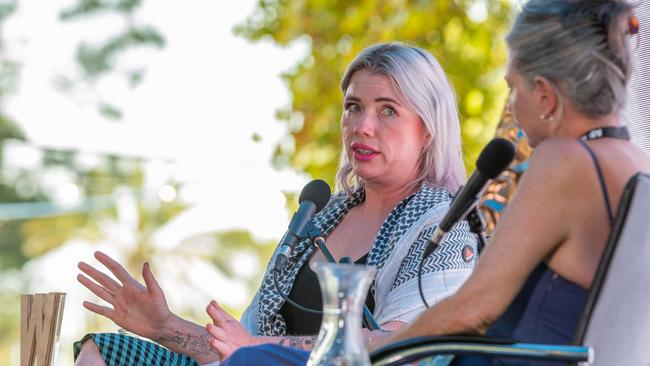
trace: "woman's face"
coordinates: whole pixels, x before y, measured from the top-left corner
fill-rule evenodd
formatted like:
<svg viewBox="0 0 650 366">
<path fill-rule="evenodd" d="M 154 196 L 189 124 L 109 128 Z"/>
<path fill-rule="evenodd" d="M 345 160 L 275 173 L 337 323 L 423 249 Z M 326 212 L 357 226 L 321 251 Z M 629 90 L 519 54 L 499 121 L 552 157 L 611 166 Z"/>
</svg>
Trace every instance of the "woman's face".
<svg viewBox="0 0 650 366">
<path fill-rule="evenodd" d="M 417 176 L 420 156 L 429 137 L 424 125 L 416 112 L 410 109 L 402 93 L 398 91 L 389 77 L 363 69 L 354 73 L 344 96 L 344 109 L 341 121 L 343 139 L 346 154 L 356 174 L 365 181 L 367 186 L 376 185 L 394 187 L 400 187 L 407 184 Z"/>
<path fill-rule="evenodd" d="M 511 58 L 509 57 L 507 69 L 505 78 L 510 89 L 510 96 L 508 102 L 508 107 L 514 119 L 522 128 L 528 138 L 530 146 L 534 147 L 540 142 L 548 136 L 548 124 L 539 117 L 543 113 L 539 102 L 539 98 L 528 82 L 512 65 Z"/>
</svg>

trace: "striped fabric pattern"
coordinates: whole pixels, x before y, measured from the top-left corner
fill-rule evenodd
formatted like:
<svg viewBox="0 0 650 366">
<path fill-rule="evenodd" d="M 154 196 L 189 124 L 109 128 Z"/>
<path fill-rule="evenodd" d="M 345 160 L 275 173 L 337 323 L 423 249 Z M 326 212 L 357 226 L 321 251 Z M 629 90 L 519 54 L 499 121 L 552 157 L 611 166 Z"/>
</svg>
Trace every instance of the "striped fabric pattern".
<svg viewBox="0 0 650 366">
<path fill-rule="evenodd" d="M 134 337 L 120 334 L 110 333 L 87 334 L 81 341 L 74 343 L 74 355 L 75 361 L 78 356 L 85 341 L 92 338 L 99 350 L 105 362 L 108 366 L 198 366 L 198 363 L 188 356 L 173 352 L 157 344 Z"/>
<path fill-rule="evenodd" d="M 471 270 L 474 266 L 475 261 L 463 258 L 463 251 L 467 249 L 474 240 L 473 236 L 466 221 L 462 221 L 456 225 L 452 229 L 445 237 L 443 244 L 438 248 L 424 261 L 423 265 L 422 272 L 425 273 L 463 269 Z M 395 289 L 403 284 L 416 278 L 418 273 L 419 265 L 422 260 L 422 255 L 429 239 L 435 230 L 435 227 L 430 227 L 422 232 L 409 250 L 401 265 L 398 276 L 395 281 L 392 288 Z"/>
<path fill-rule="evenodd" d="M 628 97 L 626 107 L 623 113 L 624 121 L 626 121 L 631 133 L 631 139 L 643 150 L 650 156 L 650 97 L 650 54 L 650 1 L 636 1 L 632 2 L 637 5 L 634 11 L 639 21 L 639 33 L 630 38 L 630 42 L 632 53 L 632 60 L 633 70 L 631 78 L 628 85 Z"/>
</svg>

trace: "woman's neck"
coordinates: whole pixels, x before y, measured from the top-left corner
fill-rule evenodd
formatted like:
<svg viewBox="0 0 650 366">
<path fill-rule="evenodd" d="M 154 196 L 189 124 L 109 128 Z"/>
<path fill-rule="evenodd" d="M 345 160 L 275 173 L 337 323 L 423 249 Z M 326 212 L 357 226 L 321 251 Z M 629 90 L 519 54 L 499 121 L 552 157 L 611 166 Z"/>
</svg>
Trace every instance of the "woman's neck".
<svg viewBox="0 0 650 366">
<path fill-rule="evenodd" d="M 585 116 L 579 113 L 571 113 L 564 117 L 562 123 L 559 124 L 558 129 L 555 135 L 559 137 L 577 138 L 582 136 L 589 131 L 596 128 L 607 127 L 617 127 L 621 125 L 618 115 L 614 113 L 610 114 L 610 115 L 598 118 L 593 118 Z M 570 121 L 569 124 L 565 122 Z"/>
<path fill-rule="evenodd" d="M 363 203 L 359 208 L 365 213 L 371 214 L 372 213 L 385 216 L 400 202 L 418 189 L 414 188 L 408 189 L 405 187 L 393 188 L 368 185 L 366 183 L 365 190 L 365 199 Z"/>
</svg>

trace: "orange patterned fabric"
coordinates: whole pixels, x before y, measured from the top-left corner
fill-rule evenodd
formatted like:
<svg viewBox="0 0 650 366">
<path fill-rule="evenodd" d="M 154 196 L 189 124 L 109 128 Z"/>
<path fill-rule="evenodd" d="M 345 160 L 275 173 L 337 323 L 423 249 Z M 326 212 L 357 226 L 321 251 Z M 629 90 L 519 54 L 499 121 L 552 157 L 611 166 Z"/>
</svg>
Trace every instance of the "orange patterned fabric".
<svg viewBox="0 0 650 366">
<path fill-rule="evenodd" d="M 519 180 L 527 166 L 527 162 L 532 152 L 532 148 L 529 146 L 527 138 L 512 116 L 507 105 L 505 106 L 500 123 L 497 128 L 495 136 L 507 139 L 514 143 L 516 147 L 515 159 L 508 169 L 497 178 L 492 181 L 485 191 L 480 201 L 479 206 L 486 222 L 487 226 L 486 235 L 490 236 L 508 201 L 512 198 Z"/>
</svg>

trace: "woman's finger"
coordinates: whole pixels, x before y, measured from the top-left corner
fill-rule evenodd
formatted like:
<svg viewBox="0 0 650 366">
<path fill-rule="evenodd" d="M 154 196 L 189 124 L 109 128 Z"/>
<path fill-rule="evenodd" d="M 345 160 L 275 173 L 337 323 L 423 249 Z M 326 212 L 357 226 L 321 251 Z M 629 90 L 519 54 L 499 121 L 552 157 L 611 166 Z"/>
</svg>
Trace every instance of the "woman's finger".
<svg viewBox="0 0 650 366">
<path fill-rule="evenodd" d="M 230 322 L 234 321 L 238 321 L 238 320 L 227 312 L 227 311 L 220 307 L 220 305 L 215 301 L 217 300 L 211 300 L 210 305 L 214 306 L 217 310 L 221 312 L 223 317 L 225 321 Z"/>
<path fill-rule="evenodd" d="M 115 319 L 114 318 L 114 314 L 115 314 L 113 309 L 103 306 L 98 305 L 87 301 L 83 301 L 83 306 L 90 311 L 102 316 L 103 316 L 111 320 Z"/>
<path fill-rule="evenodd" d="M 223 342 L 213 338 L 213 339 L 210 340 L 210 346 L 218 352 L 222 358 L 222 360 L 227 357 L 233 352 L 233 348 L 229 345 Z"/>
<path fill-rule="evenodd" d="M 219 327 L 223 328 L 224 327 L 228 324 L 228 320 L 225 316 L 224 311 L 217 307 L 211 302 L 206 309 L 208 314 L 211 318 L 213 321 L 213 323 Z"/>
<path fill-rule="evenodd" d="M 220 310 L 223 315 L 225 320 L 229 322 L 235 321 L 239 321 L 229 313 L 222 308 L 220 306 L 214 299 L 213 301 L 212 299 L 211 304 L 219 310 Z"/>
<path fill-rule="evenodd" d="M 109 291 L 105 288 L 97 284 L 85 276 L 80 273 L 77 277 L 78 281 L 87 288 L 93 293 L 105 301 L 112 305 L 114 302 L 114 294 Z"/>
<path fill-rule="evenodd" d="M 79 262 L 78 268 L 101 285 L 106 288 L 109 292 L 116 293 L 121 287 L 121 285 L 104 273 L 103 273 L 91 266 L 84 262 Z"/>
<path fill-rule="evenodd" d="M 142 273 L 144 281 L 147 288 L 153 295 L 158 296 L 162 296 L 163 292 L 152 272 L 150 266 L 147 261 L 143 266 Z"/>
<path fill-rule="evenodd" d="M 214 338 L 220 341 L 224 342 L 227 340 L 227 336 L 224 330 L 221 328 L 209 322 L 206 326 L 206 331 Z"/>
<path fill-rule="evenodd" d="M 126 270 L 123 266 L 102 252 L 98 251 L 95 254 L 95 258 L 114 274 L 124 285 L 131 283 L 138 283 Z"/>
</svg>

